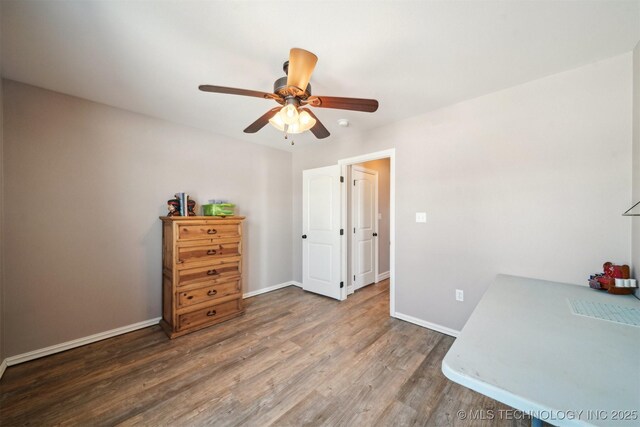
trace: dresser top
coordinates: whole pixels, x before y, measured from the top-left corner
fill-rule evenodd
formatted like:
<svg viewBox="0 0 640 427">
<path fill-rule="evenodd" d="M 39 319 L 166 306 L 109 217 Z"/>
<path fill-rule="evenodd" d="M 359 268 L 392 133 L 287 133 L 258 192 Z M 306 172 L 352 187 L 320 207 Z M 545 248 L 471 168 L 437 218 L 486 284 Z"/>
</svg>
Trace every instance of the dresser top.
<svg viewBox="0 0 640 427">
<path fill-rule="evenodd" d="M 246 218 L 243 216 L 187 216 L 189 217 L 183 216 L 161 216 L 160 219 L 165 222 L 184 221 L 201 221 L 206 220 L 210 221 L 212 220 L 216 221 L 225 220 L 236 220 L 241 221 Z"/>
</svg>

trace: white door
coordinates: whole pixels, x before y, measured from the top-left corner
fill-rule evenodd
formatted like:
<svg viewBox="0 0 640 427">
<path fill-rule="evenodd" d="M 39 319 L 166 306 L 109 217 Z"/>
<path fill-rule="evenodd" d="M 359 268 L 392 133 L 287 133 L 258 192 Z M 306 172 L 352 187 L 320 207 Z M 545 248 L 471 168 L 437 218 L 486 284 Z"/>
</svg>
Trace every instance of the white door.
<svg viewBox="0 0 640 427">
<path fill-rule="evenodd" d="M 341 299 L 340 276 L 341 269 L 340 224 L 340 178 L 339 167 L 338 165 L 303 171 L 303 289 L 309 291 L 337 299 Z"/>
<path fill-rule="evenodd" d="M 377 252 L 376 248 L 377 238 L 377 182 L 378 178 L 377 171 L 368 170 L 357 166 L 353 166 L 351 175 L 353 183 L 352 190 L 352 242 L 352 258 L 353 286 L 354 290 L 375 282 L 376 276 L 376 262 Z"/>
</svg>

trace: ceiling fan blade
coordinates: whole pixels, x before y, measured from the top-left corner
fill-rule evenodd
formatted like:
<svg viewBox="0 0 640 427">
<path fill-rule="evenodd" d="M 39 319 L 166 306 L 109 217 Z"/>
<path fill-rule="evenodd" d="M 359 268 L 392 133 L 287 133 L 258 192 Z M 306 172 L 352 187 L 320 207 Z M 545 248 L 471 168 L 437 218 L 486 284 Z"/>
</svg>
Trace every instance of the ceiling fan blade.
<svg viewBox="0 0 640 427">
<path fill-rule="evenodd" d="M 323 139 L 330 136 L 330 132 L 326 128 L 314 114 L 310 109 L 306 108 L 301 108 L 300 111 L 306 111 L 312 118 L 316 120 L 316 124 L 309 130 L 319 139 Z"/>
<path fill-rule="evenodd" d="M 210 85 L 200 85 L 199 88 L 201 91 L 217 93 L 237 95 L 256 97 L 260 98 L 269 99 L 279 99 L 280 97 L 276 94 L 257 91 L 250 90 L 218 86 Z"/>
<path fill-rule="evenodd" d="M 274 115 L 274 114 L 280 110 L 280 107 L 276 107 L 271 109 L 266 113 L 260 117 L 250 125 L 243 131 L 246 133 L 255 133 L 264 127 Z"/>
<path fill-rule="evenodd" d="M 293 86 L 303 91 L 305 90 L 307 86 L 318 59 L 316 55 L 303 49 L 297 48 L 292 48 L 290 52 L 287 77 L 287 86 Z"/>
<path fill-rule="evenodd" d="M 371 99 L 352 98 L 319 96 L 311 96 L 306 101 L 306 103 L 314 107 L 338 109 L 368 112 L 375 112 L 378 108 L 379 104 L 377 100 Z"/>
</svg>

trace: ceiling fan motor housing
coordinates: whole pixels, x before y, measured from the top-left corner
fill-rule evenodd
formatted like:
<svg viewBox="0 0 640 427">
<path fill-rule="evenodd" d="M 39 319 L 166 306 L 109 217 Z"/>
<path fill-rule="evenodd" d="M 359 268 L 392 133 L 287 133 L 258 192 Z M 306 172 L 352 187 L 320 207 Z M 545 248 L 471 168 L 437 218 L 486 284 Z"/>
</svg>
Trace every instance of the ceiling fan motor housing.
<svg viewBox="0 0 640 427">
<path fill-rule="evenodd" d="M 293 96 L 304 100 L 311 96 L 311 85 L 309 84 L 307 85 L 306 90 L 303 91 L 299 88 L 292 86 L 288 86 L 287 83 L 288 78 L 289 77 L 285 76 L 280 78 L 274 82 L 274 93 L 275 93 L 285 98 Z"/>
</svg>

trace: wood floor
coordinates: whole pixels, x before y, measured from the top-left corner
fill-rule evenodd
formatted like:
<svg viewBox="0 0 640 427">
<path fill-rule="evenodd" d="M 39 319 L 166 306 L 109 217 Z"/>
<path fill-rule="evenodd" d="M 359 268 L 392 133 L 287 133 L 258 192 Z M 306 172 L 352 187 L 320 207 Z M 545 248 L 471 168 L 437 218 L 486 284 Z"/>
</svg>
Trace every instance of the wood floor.
<svg viewBox="0 0 640 427">
<path fill-rule="evenodd" d="M 170 341 L 158 326 L 148 328 L 37 360 L 8 368 L 0 382 L 0 422 L 2 426 L 25 425 L 171 425 L 324 426 L 415 425 L 442 426 L 484 425 L 527 426 L 529 421 L 498 419 L 483 421 L 459 420 L 457 411 L 509 409 L 503 405 L 449 381 L 441 374 L 441 362 L 453 341 L 451 337 L 389 317 L 388 280 L 359 290 L 345 302 L 338 302 L 291 287 L 248 299 L 246 316 Z"/>
</svg>

